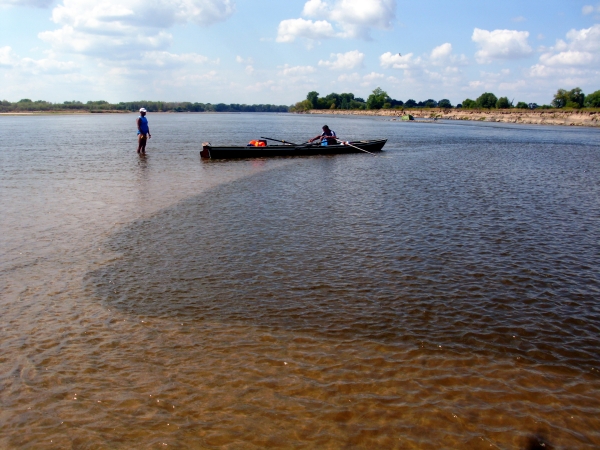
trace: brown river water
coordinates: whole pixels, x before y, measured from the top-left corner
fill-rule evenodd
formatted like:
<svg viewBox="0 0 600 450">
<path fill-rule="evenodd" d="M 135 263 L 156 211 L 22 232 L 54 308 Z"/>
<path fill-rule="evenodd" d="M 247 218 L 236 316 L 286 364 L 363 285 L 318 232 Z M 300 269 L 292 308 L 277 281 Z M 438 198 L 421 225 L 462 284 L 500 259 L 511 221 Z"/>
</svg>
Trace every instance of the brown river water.
<svg viewBox="0 0 600 450">
<path fill-rule="evenodd" d="M 600 130 L 470 123 L 399 123 L 371 117 L 326 117 L 260 114 L 149 114 L 152 137 L 145 160 L 136 156 L 135 115 L 0 117 L 0 449 L 260 448 L 466 448 L 480 449 L 600 448 Z M 318 133 L 324 119 L 342 138 L 389 138 L 381 157 L 366 154 L 231 161 L 200 161 L 200 142 L 242 144 L 263 135 L 301 142 Z"/>
</svg>

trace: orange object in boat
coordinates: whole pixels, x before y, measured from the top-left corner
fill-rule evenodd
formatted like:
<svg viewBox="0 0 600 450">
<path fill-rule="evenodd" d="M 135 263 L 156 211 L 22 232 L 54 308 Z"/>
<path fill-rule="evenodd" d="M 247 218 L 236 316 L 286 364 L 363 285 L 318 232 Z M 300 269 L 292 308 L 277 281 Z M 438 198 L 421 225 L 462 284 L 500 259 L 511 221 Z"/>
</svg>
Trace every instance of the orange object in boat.
<svg viewBox="0 0 600 450">
<path fill-rule="evenodd" d="M 261 147 L 265 147 L 267 146 L 267 142 L 264 140 L 251 140 L 249 143 L 250 146 Z"/>
</svg>

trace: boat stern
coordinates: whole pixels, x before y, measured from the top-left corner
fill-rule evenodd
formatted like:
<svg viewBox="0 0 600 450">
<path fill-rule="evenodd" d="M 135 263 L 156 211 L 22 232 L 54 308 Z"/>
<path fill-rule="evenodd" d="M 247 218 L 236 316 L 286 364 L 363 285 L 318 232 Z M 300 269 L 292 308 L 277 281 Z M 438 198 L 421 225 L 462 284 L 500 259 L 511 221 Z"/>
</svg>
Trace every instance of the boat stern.
<svg viewBox="0 0 600 450">
<path fill-rule="evenodd" d="M 203 158 L 210 158 L 210 151 L 211 145 L 209 142 L 206 142 L 202 143 L 202 149 L 200 153 L 200 156 Z"/>
</svg>

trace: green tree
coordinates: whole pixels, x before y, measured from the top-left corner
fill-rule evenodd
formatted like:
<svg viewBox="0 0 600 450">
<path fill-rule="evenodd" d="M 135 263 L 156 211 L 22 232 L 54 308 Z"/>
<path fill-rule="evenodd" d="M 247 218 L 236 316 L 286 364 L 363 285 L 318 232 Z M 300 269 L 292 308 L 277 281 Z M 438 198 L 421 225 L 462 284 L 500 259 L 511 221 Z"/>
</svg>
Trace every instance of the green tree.
<svg viewBox="0 0 600 450">
<path fill-rule="evenodd" d="M 324 98 L 327 102 L 327 107 L 331 109 L 335 109 L 337 106 L 341 104 L 341 99 L 339 94 L 335 93 L 331 93 Z"/>
<path fill-rule="evenodd" d="M 495 108 L 497 103 L 498 99 L 493 93 L 487 93 L 487 92 L 478 97 L 476 101 L 476 105 L 480 108 L 484 108 L 488 109 Z M 463 101 L 463 105 L 464 107 L 464 103 Z"/>
<path fill-rule="evenodd" d="M 413 99 L 408 99 L 404 104 L 405 107 L 409 108 L 413 108 L 417 106 L 417 102 Z"/>
<path fill-rule="evenodd" d="M 555 94 L 551 105 L 557 108 L 561 108 L 565 107 L 569 99 L 568 96 L 568 92 L 564 89 L 558 89 L 557 93 Z"/>
<path fill-rule="evenodd" d="M 329 102 L 324 98 L 318 98 L 317 101 L 316 109 L 328 109 L 330 106 Z"/>
<path fill-rule="evenodd" d="M 339 108 L 344 109 L 348 109 L 352 108 L 352 103 L 354 99 L 354 94 L 350 93 L 343 93 L 338 97 L 340 97 L 340 101 Z"/>
<path fill-rule="evenodd" d="M 451 102 L 447 99 L 443 99 L 438 102 L 438 107 L 440 108 L 444 108 L 449 109 L 447 108 L 452 108 L 452 106 Z"/>
<path fill-rule="evenodd" d="M 368 98 L 366 103 L 367 105 L 367 109 L 381 109 L 385 103 L 391 102 L 391 98 L 388 96 L 387 92 L 383 91 L 380 87 L 377 87 Z"/>
<path fill-rule="evenodd" d="M 476 107 L 477 105 L 476 101 L 468 98 L 462 102 L 462 107 L 465 109 L 472 109 Z"/>
<path fill-rule="evenodd" d="M 313 109 L 313 104 L 307 99 L 297 103 L 293 106 L 290 108 L 290 112 L 305 112 L 311 109 Z"/>
<path fill-rule="evenodd" d="M 596 108 L 600 107 L 600 90 L 598 90 L 590 94 L 585 97 L 585 103 L 584 103 L 586 107 L 591 107 Z"/>
<path fill-rule="evenodd" d="M 507 97 L 501 97 L 497 100 L 496 105 L 496 107 L 499 109 L 509 109 L 511 105 Z"/>
<path fill-rule="evenodd" d="M 559 89 L 553 98 L 552 105 L 557 108 L 569 107 L 574 108 L 579 108 L 584 106 L 585 96 L 581 89 L 578 87 L 568 91 L 564 89 Z"/>
<path fill-rule="evenodd" d="M 578 107 L 580 108 L 584 106 L 585 96 L 585 95 L 579 87 L 577 87 L 568 92 L 568 100 L 570 100 L 566 103 L 572 102 L 575 106 L 571 106 L 574 107 Z"/>
<path fill-rule="evenodd" d="M 313 109 L 317 109 L 318 107 L 318 105 L 319 93 L 315 91 L 312 91 L 308 93 L 306 99 L 311 102 L 312 108 Z"/>
<path fill-rule="evenodd" d="M 529 109 L 529 105 L 527 103 L 523 102 L 518 102 L 516 106 L 516 108 L 521 109 Z"/>
</svg>

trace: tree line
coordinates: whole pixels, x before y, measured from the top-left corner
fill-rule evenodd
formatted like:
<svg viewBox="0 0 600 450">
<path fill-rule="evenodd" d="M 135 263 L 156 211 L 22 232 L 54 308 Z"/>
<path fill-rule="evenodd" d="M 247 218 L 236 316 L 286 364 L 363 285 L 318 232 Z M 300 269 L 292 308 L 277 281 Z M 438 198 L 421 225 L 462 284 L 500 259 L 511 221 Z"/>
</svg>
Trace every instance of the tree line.
<svg viewBox="0 0 600 450">
<path fill-rule="evenodd" d="M 405 102 L 391 98 L 387 92 L 378 87 L 369 96 L 366 100 L 351 93 L 332 93 L 324 97 L 319 97 L 319 93 L 315 91 L 309 92 L 305 100 L 297 103 L 290 108 L 290 112 L 302 112 L 314 109 L 330 109 L 365 110 L 418 108 L 436 108 L 449 109 L 453 108 L 476 109 L 504 109 L 517 108 L 521 109 L 554 108 L 600 108 L 600 90 L 586 96 L 579 87 L 568 91 L 560 88 L 555 95 L 551 105 L 541 105 L 520 101 L 515 105 L 513 100 L 503 97 L 498 98 L 495 94 L 486 92 L 474 100 L 468 98 L 455 106 L 447 99 L 436 100 L 430 99 L 418 102 L 413 99 L 409 99 Z"/>
<path fill-rule="evenodd" d="M 535 109 L 540 108 L 544 109 L 557 108 L 571 108 L 578 109 L 586 107 L 589 108 L 600 108 L 600 90 L 594 92 L 586 96 L 579 87 L 569 90 L 559 89 L 555 95 L 550 105 L 538 105 L 534 103 L 519 102 L 515 105 L 505 97 L 498 98 L 492 93 L 484 93 L 475 100 L 467 98 L 462 103 L 462 108 L 470 108 L 489 109 L 493 108 L 502 109 L 516 108 L 521 109 Z"/>
<path fill-rule="evenodd" d="M 137 112 L 142 106 L 150 112 L 288 112 L 289 107 L 285 105 L 259 104 L 248 105 L 244 104 L 226 104 L 222 103 L 216 104 L 206 103 L 178 102 L 146 101 L 121 102 L 112 104 L 106 101 L 89 101 L 85 103 L 78 101 L 66 101 L 62 103 L 54 103 L 41 100 L 22 99 L 17 102 L 12 103 L 5 100 L 0 102 L 0 112 L 67 111 L 105 112 L 112 111 Z"/>
</svg>

